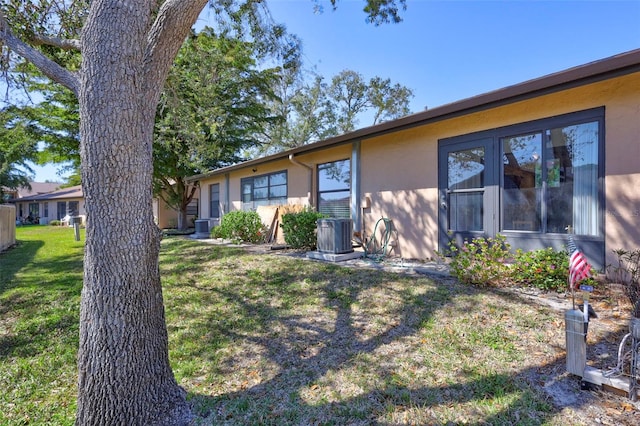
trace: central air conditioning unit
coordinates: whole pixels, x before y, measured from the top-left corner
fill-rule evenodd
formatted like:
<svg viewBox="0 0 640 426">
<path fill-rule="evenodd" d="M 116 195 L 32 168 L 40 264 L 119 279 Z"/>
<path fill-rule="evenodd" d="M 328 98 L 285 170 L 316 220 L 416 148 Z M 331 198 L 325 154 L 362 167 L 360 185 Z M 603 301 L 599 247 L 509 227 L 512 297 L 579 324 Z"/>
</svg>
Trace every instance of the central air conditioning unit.
<svg viewBox="0 0 640 426">
<path fill-rule="evenodd" d="M 317 248 L 319 252 L 338 254 L 353 252 L 351 240 L 352 230 L 352 224 L 351 219 L 319 219 L 317 222 Z"/>
</svg>

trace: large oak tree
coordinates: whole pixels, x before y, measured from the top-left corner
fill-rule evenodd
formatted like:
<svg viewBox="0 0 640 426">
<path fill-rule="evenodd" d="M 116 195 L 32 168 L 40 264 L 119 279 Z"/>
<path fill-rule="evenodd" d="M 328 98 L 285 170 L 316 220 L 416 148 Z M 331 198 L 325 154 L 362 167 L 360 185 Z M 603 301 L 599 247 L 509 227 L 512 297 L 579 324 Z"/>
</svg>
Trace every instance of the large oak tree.
<svg viewBox="0 0 640 426">
<path fill-rule="evenodd" d="M 192 416 L 185 394 L 176 382 L 168 360 L 168 343 L 158 263 L 160 233 L 152 218 L 152 148 L 155 112 L 165 80 L 175 57 L 207 0 L 153 0 L 29 1 L 5 0 L 0 5 L 0 41 L 15 53 L 30 61 L 52 80 L 68 88 L 78 97 L 80 116 L 80 148 L 82 181 L 87 219 L 78 362 L 78 407 L 76 421 L 78 425 L 101 424 L 187 424 Z M 396 19 L 397 14 L 396 0 L 367 0 L 366 9 L 373 22 Z M 258 0 L 242 2 L 219 1 L 212 4 L 216 13 L 237 5 L 235 19 L 244 14 L 251 15 Z M 82 61 L 79 69 L 65 69 L 55 55 L 70 49 L 81 51 Z M 78 24 L 82 29 L 77 39 L 70 30 Z"/>
<path fill-rule="evenodd" d="M 267 107 L 267 101 L 275 97 L 271 89 L 272 83 L 280 72 L 281 66 L 261 67 L 259 62 L 263 53 L 256 50 L 257 44 L 217 35 L 212 28 L 207 27 L 198 33 L 192 33 L 179 52 L 167 79 L 156 115 L 154 146 L 154 187 L 157 194 L 179 213 L 177 227 L 184 230 L 187 226 L 187 208 L 196 194 L 197 183 L 187 181 L 188 177 L 243 160 L 240 153 L 256 144 L 255 134 L 259 133 L 272 122 L 281 120 Z M 286 61 L 296 61 L 298 49 L 294 48 L 290 58 L 282 58 Z M 268 58 L 273 62 L 278 59 L 269 54 Z"/>
</svg>

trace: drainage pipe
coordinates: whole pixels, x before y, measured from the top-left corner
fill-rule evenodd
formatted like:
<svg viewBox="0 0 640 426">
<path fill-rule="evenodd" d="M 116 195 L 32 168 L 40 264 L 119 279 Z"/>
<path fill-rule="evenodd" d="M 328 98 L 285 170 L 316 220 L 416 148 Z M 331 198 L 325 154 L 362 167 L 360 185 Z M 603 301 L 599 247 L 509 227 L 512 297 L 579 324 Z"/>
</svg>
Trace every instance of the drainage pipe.
<svg viewBox="0 0 640 426">
<path fill-rule="evenodd" d="M 294 164 L 305 168 L 309 171 L 308 186 L 308 201 L 311 206 L 315 206 L 314 205 L 312 194 L 312 189 L 313 171 L 313 167 L 307 164 L 301 162 L 296 159 L 295 158 L 294 154 L 289 154 L 288 158 L 290 162 Z"/>
</svg>

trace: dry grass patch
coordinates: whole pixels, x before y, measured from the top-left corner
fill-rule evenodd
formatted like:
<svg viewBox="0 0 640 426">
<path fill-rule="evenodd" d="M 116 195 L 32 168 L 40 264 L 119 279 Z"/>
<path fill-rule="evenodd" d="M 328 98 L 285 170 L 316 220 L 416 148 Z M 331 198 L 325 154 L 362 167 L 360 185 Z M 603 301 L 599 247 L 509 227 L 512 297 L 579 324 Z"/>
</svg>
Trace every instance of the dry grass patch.
<svg viewBox="0 0 640 426">
<path fill-rule="evenodd" d="M 282 256 L 254 254 L 179 240 L 163 242 L 163 259 L 168 318 L 174 368 L 180 383 L 187 388 L 204 424 L 449 424 L 542 424 L 553 417 L 553 409 L 544 395 L 538 392 L 523 378 L 526 371 L 536 367 L 518 336 L 548 320 L 550 314 L 542 308 L 527 305 L 512 298 L 459 285 L 457 281 L 346 268 Z M 199 267 L 191 269 L 174 264 L 182 262 Z"/>
<path fill-rule="evenodd" d="M 238 425 L 257 424 L 271 425 L 546 424 L 640 424 L 637 409 L 624 398 L 617 399 L 579 390 L 577 378 L 565 374 L 563 313 L 513 293 L 466 287 L 452 280 L 347 268 L 277 255 L 261 255 L 176 237 L 163 240 L 160 260 L 170 342 L 170 357 L 177 380 L 185 387 L 202 424 Z M 75 242 L 69 229 L 41 227 L 19 229 L 20 246 L 0 255 L 0 386 L 7 391 L 0 395 L 0 424 L 72 425 L 74 421 L 77 374 L 78 313 L 82 274 L 83 242 Z M 588 359 L 598 369 L 615 366 L 615 348 L 625 330 L 624 309 L 615 298 L 597 300 L 593 300 L 600 317 L 589 326 Z"/>
</svg>

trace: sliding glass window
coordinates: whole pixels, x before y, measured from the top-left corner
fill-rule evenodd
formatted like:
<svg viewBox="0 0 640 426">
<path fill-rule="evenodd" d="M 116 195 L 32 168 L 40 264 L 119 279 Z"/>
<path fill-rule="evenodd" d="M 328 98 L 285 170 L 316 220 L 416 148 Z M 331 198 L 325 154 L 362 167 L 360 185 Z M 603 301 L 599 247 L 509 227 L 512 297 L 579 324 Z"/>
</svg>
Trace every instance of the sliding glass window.
<svg viewBox="0 0 640 426">
<path fill-rule="evenodd" d="M 525 135 L 510 137 L 502 139 L 503 147 L 503 229 L 510 230 L 541 231 L 541 226 L 542 186 L 541 188 L 542 138 L 542 133 L 534 133 Z"/>
<path fill-rule="evenodd" d="M 553 126 L 525 134 L 501 138 L 503 155 L 502 168 L 502 213 L 504 230 L 544 232 L 545 233 L 574 233 L 578 235 L 599 236 L 599 192 L 598 188 L 599 176 L 599 121 L 590 121 L 584 123 L 562 126 Z"/>
</svg>

